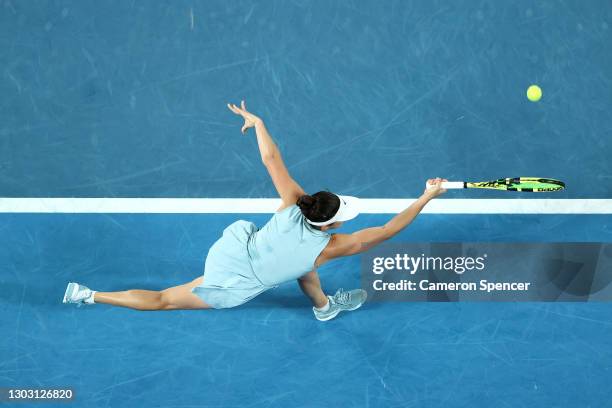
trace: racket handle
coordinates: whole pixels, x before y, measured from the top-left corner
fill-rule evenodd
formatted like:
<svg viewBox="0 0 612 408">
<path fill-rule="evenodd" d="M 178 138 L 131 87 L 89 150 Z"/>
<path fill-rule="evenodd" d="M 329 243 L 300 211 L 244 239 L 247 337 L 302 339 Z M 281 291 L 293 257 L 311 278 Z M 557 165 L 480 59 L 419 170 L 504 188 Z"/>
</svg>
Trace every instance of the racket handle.
<svg viewBox="0 0 612 408">
<path fill-rule="evenodd" d="M 465 183 L 463 182 L 442 182 L 440 186 L 444 189 L 463 189 Z M 426 183 L 426 189 L 430 189 L 433 185 Z"/>
</svg>

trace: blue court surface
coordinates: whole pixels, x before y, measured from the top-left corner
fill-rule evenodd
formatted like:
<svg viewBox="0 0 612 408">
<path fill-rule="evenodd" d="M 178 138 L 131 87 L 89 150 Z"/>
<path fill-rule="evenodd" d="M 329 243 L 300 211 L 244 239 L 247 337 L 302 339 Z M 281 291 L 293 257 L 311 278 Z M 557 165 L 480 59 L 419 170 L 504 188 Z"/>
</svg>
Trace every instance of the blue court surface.
<svg viewBox="0 0 612 408">
<path fill-rule="evenodd" d="M 528 194 L 488 191 L 449 191 L 442 199 L 473 199 L 476 209 L 488 198 L 515 200 L 539 199 L 602 200 L 612 199 L 612 4 L 608 1 L 93 1 L 4 1 L 0 5 L 0 197 L 30 201 L 37 198 L 273 198 L 277 194 L 262 164 L 253 131 L 240 135 L 241 122 L 224 104 L 245 99 L 250 110 L 262 117 L 282 152 L 290 173 L 309 193 L 324 189 L 365 198 L 390 199 L 418 197 L 427 178 L 438 176 L 453 180 L 482 180 L 510 176 L 544 176 L 566 181 L 567 189 L 556 193 Z M 77 307 L 60 303 L 67 281 L 80 282 L 96 290 L 163 289 L 201 276 L 206 253 L 228 224 L 240 218 L 264 225 L 270 213 L 135 213 L 25 212 L 5 208 L 0 214 L 0 387 L 72 387 L 77 397 L 71 403 L 19 403 L 14 406 L 155 407 L 606 407 L 612 405 L 612 306 L 608 303 L 427 303 L 373 302 L 324 324 L 314 319 L 309 301 L 292 282 L 273 290 L 236 309 L 144 312 L 104 305 Z M 396 242 L 612 242 L 611 213 L 481 214 L 425 213 L 392 241 Z M 359 255 L 327 263 L 319 271 L 326 292 L 360 287 Z M 393 214 L 363 214 L 340 229 L 341 233 L 385 223 Z M 533 83 L 544 90 L 540 102 L 529 102 L 524 91 Z"/>
</svg>

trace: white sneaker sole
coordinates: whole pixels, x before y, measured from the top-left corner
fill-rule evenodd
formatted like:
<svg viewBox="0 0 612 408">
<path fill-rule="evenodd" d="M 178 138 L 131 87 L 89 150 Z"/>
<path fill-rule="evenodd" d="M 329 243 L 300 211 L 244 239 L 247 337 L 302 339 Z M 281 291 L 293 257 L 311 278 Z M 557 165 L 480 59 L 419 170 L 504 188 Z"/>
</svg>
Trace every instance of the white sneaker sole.
<svg viewBox="0 0 612 408">
<path fill-rule="evenodd" d="M 356 310 L 362 306 L 365 302 L 365 301 L 350 309 L 346 309 L 342 310 L 340 309 L 335 312 L 335 313 L 324 318 L 320 318 L 315 315 L 316 319 L 320 321 L 328 321 L 336 317 L 340 312 L 347 311 L 352 311 Z"/>
<path fill-rule="evenodd" d="M 69 282 L 66 288 L 65 293 L 63 297 L 62 303 L 69 303 L 68 301 L 69 295 L 72 295 L 72 290 L 71 290 L 74 286 L 75 285 L 71 282 Z"/>
</svg>

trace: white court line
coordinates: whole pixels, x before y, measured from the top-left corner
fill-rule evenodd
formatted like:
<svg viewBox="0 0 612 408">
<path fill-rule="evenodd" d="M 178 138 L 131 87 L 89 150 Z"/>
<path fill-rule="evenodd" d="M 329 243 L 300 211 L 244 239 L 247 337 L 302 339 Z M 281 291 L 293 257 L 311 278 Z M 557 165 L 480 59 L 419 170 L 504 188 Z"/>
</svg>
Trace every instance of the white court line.
<svg viewBox="0 0 612 408">
<path fill-rule="evenodd" d="M 273 213 L 280 204 L 280 199 L 253 198 L 72 198 L 0 198 L 0 213 L 209 213 Z M 438 214 L 612 214 L 612 199 L 435 199 L 424 208 L 423 213 Z M 368 214 L 388 214 L 400 212 L 412 203 L 415 199 L 360 199 L 361 212 Z"/>
</svg>

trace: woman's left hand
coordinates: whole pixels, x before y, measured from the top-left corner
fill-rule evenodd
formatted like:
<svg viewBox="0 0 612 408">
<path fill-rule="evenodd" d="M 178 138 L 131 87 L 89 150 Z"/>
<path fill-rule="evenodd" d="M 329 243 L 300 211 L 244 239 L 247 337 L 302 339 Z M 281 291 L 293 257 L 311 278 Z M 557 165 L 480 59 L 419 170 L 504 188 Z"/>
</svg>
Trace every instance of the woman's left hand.
<svg viewBox="0 0 612 408">
<path fill-rule="evenodd" d="M 253 127 L 259 123 L 263 123 L 261 119 L 255 115 L 251 113 L 246 110 L 246 106 L 244 100 L 242 100 L 240 108 L 234 104 L 227 104 L 228 108 L 234 113 L 243 117 L 245 122 L 241 130 L 244 135 L 247 129 Z"/>
</svg>

